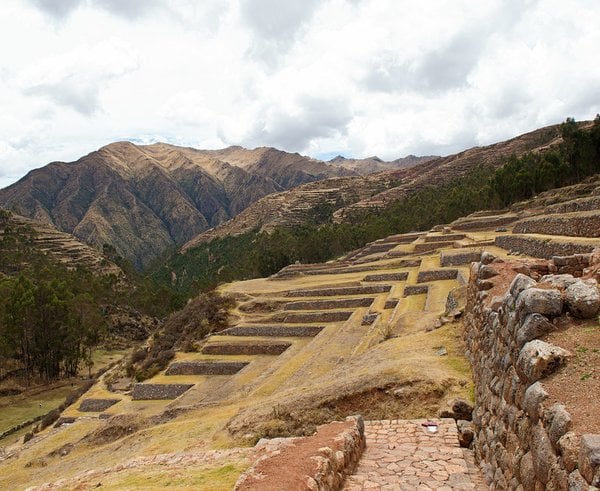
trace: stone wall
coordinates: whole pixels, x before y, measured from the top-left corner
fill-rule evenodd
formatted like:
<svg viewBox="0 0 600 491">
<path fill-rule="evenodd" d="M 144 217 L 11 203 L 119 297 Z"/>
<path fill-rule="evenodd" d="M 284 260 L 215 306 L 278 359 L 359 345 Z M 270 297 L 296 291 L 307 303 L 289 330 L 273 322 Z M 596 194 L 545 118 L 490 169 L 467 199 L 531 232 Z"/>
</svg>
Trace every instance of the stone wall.
<svg viewBox="0 0 600 491">
<path fill-rule="evenodd" d="M 273 320 L 277 322 L 292 323 L 301 323 L 322 322 L 326 323 L 331 322 L 339 322 L 348 320 L 354 312 L 352 311 L 326 311 L 322 312 L 283 313 L 273 316 Z"/>
<path fill-rule="evenodd" d="M 515 215 L 502 215 L 500 216 L 492 216 L 480 218 L 466 219 L 460 219 L 452 223 L 452 228 L 458 230 L 478 230 L 489 229 L 497 227 L 503 227 L 509 225 L 519 218 Z"/>
<path fill-rule="evenodd" d="M 384 293 L 391 291 L 391 285 L 369 285 L 367 286 L 358 286 L 338 287 L 318 289 L 305 289 L 289 291 L 286 296 L 291 297 L 306 297 L 333 296 L 356 295 L 366 295 Z"/>
<path fill-rule="evenodd" d="M 413 295 L 428 294 L 429 286 L 427 285 L 407 285 L 409 286 L 405 286 L 403 293 L 404 298 L 405 297 L 411 296 Z"/>
<path fill-rule="evenodd" d="M 440 269 L 438 270 L 427 270 L 419 272 L 417 278 L 417 283 L 423 283 L 427 282 L 436 281 L 449 280 L 456 279 L 458 274 L 458 270 L 454 269 Z"/>
<path fill-rule="evenodd" d="M 278 355 L 282 353 L 290 347 L 292 343 L 278 342 L 264 342 L 256 341 L 254 342 L 250 342 L 238 343 L 240 342 L 230 343 L 225 342 L 209 343 L 204 345 L 201 351 L 204 354 L 227 355 Z"/>
<path fill-rule="evenodd" d="M 232 375 L 238 372 L 250 363 L 248 362 L 226 361 L 182 361 L 172 363 L 166 371 L 165 374 L 170 376 L 175 375 Z"/>
<path fill-rule="evenodd" d="M 426 252 L 433 251 L 440 248 L 453 247 L 454 241 L 442 241 L 438 242 L 418 243 L 414 245 L 414 253 L 421 253 Z"/>
<path fill-rule="evenodd" d="M 441 235 L 432 235 L 423 237 L 424 242 L 428 243 L 433 242 L 444 242 L 460 240 L 465 238 L 465 234 L 445 234 Z"/>
<path fill-rule="evenodd" d="M 133 388 L 132 393 L 132 400 L 168 400 L 175 399 L 191 388 L 195 384 L 160 384 L 136 383 Z"/>
<path fill-rule="evenodd" d="M 267 440 L 261 440 L 256 446 L 257 462 L 240 477 L 235 486 L 234 491 L 260 491 L 274 489 L 287 489 L 332 491 L 341 489 L 346 477 L 354 471 L 361 457 L 365 447 L 364 423 L 361 416 L 350 416 L 343 422 L 336 422 L 318 427 L 316 434 L 310 437 Z M 298 462 L 299 454 L 303 460 Z"/>
<path fill-rule="evenodd" d="M 595 212 L 587 214 L 564 216 L 566 215 L 549 215 L 531 218 L 520 221 L 515 224 L 513 230 L 514 233 L 532 233 L 569 236 L 582 237 L 600 237 L 600 213 Z"/>
<path fill-rule="evenodd" d="M 515 235 L 505 235 L 501 236 L 497 236 L 495 240 L 495 245 L 509 251 L 516 251 L 531 256 L 539 258 L 549 259 L 553 256 L 564 256 L 591 252 L 595 246 L 592 244 L 582 244 L 556 241 L 548 239 L 544 240 L 531 237 Z"/>
<path fill-rule="evenodd" d="M 253 336 L 276 337 L 313 337 L 319 334 L 324 327 L 322 326 L 294 326 L 272 325 L 247 325 L 245 326 L 236 326 L 220 332 L 221 335 L 238 336 Z"/>
<path fill-rule="evenodd" d="M 596 282 L 579 280 L 567 275 L 553 275 L 540 278 L 540 282 L 514 270 L 522 270 L 523 263 L 504 263 L 485 253 L 484 262 L 472 264 L 465 313 L 465 334 L 468 357 L 472 364 L 476 393 L 476 405 L 472 416 L 475 427 L 474 450 L 492 489 L 555 490 L 587 490 L 590 485 L 600 486 L 600 435 L 577 435 L 571 431 L 572 420 L 564 405 L 557 403 L 550 405 L 543 381 L 562 366 L 570 355 L 563 349 L 538 339 L 555 328 L 552 320 L 566 319 L 570 316 L 592 318 L 598 314 L 600 298 Z M 502 287 L 511 279 L 510 287 Z"/>
<path fill-rule="evenodd" d="M 97 399 L 90 398 L 82 400 L 82 401 L 78 409 L 79 411 L 84 412 L 100 412 L 104 411 L 112 406 L 117 403 L 121 401 L 121 399 Z"/>
<path fill-rule="evenodd" d="M 464 250 L 466 251 L 456 252 L 442 251 L 440 255 L 440 265 L 444 267 L 449 266 L 455 266 L 469 264 L 472 262 L 480 261 L 481 255 L 481 250 Z"/>
<path fill-rule="evenodd" d="M 323 300 L 319 300 L 299 301 L 286 303 L 284 306 L 284 310 L 327 310 L 342 308 L 349 308 L 368 307 L 373 303 L 374 299 L 373 297 L 362 297 L 360 298 L 355 298 Z"/>
<path fill-rule="evenodd" d="M 406 281 L 408 277 L 408 272 L 398 272 L 396 273 L 388 273 L 374 274 L 368 275 L 363 278 L 363 281 L 368 282 L 391 281 Z"/>
</svg>

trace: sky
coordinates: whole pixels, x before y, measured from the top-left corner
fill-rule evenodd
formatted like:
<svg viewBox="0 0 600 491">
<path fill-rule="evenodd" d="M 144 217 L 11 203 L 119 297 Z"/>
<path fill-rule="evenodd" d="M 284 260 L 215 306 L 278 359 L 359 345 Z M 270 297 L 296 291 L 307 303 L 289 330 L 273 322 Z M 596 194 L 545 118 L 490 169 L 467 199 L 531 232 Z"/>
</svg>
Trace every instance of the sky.
<svg viewBox="0 0 600 491">
<path fill-rule="evenodd" d="M 477 145 L 494 143 L 549 124 L 561 123 L 568 117 L 591 120 L 600 110 L 600 3 L 596 0 L 157 0 L 1 0 L 0 11 L 0 188 L 12 183 L 32 169 L 54 161 L 72 161 L 113 141 L 128 140 L 138 143 L 166 142 L 199 148 L 271 146 L 323 159 L 341 155 L 358 158 L 376 155 L 387 160 L 409 155 L 446 155 Z"/>
</svg>

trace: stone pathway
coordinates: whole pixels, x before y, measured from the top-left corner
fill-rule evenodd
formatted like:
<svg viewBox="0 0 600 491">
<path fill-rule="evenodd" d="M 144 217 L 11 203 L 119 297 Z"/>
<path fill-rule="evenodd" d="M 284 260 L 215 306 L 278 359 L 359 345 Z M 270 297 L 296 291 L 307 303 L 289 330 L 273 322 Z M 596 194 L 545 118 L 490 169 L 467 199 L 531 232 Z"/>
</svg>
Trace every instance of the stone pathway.
<svg viewBox="0 0 600 491">
<path fill-rule="evenodd" d="M 365 421 L 365 431 L 367 447 L 354 474 L 348 478 L 343 489 L 347 491 L 372 490 L 419 491 L 484 490 L 488 489 L 474 461 L 472 452 L 459 446 L 457 428 L 454 420 L 450 419 L 432 420 L 438 424 L 436 433 L 431 432 L 422 425 L 427 420 L 397 420 Z"/>
</svg>

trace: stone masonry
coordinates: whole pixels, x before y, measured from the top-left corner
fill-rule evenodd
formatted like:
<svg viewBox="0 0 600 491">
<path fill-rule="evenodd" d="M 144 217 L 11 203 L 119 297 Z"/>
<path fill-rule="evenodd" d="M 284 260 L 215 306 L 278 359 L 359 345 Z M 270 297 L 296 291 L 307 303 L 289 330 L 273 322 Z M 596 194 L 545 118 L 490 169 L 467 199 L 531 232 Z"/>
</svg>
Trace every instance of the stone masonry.
<svg viewBox="0 0 600 491">
<path fill-rule="evenodd" d="M 567 315 L 594 319 L 600 308 L 600 294 L 595 280 L 581 280 L 569 275 L 549 275 L 536 279 L 515 270 L 525 270 L 522 263 L 505 263 L 485 253 L 485 262 L 472 264 L 465 315 L 465 333 L 468 357 L 472 363 L 476 392 L 476 405 L 473 414 L 475 429 L 474 448 L 476 458 L 482 466 L 487 481 L 493 489 L 515 489 L 527 491 L 556 490 L 588 490 L 600 485 L 600 435 L 577 435 L 571 431 L 571 417 L 562 404 L 557 403 L 549 407 L 542 404 L 549 394 L 544 390 L 544 379 L 564 364 L 571 353 L 537 338 L 554 329 L 553 319 Z M 502 285 L 514 276 L 507 291 L 498 292 L 496 285 Z M 554 265 L 550 260 L 547 270 Z"/>
<path fill-rule="evenodd" d="M 453 419 L 436 420 L 435 433 L 429 431 L 426 420 L 386 420 L 365 422 L 365 431 L 367 448 L 354 474 L 347 479 L 343 489 L 347 491 L 376 490 L 402 491 L 431 490 L 441 491 L 462 490 L 483 490 L 488 489 L 474 461 L 472 452 L 459 446 L 457 427 Z"/>
</svg>

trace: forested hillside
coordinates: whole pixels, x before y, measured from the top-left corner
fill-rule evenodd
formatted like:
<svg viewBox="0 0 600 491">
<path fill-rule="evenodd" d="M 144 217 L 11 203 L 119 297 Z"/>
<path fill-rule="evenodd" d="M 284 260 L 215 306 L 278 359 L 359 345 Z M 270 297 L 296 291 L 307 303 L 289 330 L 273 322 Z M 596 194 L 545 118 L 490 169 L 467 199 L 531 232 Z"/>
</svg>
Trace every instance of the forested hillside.
<svg viewBox="0 0 600 491">
<path fill-rule="evenodd" d="M 560 127 L 562 142 L 539 151 L 527 153 L 520 157 L 513 155 L 507 157 L 504 165 L 497 169 L 481 166 L 473 168 L 465 175 L 442 185 L 426 187 L 405 198 L 391 202 L 385 206 L 354 210 L 344 223 L 332 223 L 330 214 L 323 213 L 302 225 L 290 227 L 277 227 L 270 233 L 254 230 L 240 235 L 221 238 L 188 250 L 182 254 L 176 252 L 160 260 L 149 273 L 159 283 L 171 285 L 176 291 L 187 295 L 213 287 L 223 282 L 269 275 L 294 262 L 320 262 L 332 259 L 372 241 L 392 234 L 428 229 L 437 224 L 447 223 L 478 210 L 501 208 L 549 189 L 579 182 L 586 177 L 600 172 L 600 115 L 591 126 L 583 126 L 569 118 Z M 318 217 L 327 221 L 319 223 Z"/>
</svg>

